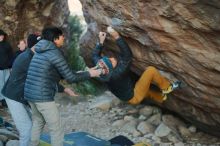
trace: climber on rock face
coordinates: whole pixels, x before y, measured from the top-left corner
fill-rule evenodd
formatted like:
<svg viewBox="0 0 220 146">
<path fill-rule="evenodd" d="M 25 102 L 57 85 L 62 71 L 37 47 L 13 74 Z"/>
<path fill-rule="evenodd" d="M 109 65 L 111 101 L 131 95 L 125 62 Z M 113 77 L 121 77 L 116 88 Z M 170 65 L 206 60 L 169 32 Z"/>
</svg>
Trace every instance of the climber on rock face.
<svg viewBox="0 0 220 146">
<path fill-rule="evenodd" d="M 101 56 L 104 46 L 103 46 L 106 36 L 106 32 L 99 32 L 99 41 L 93 51 L 92 55 L 92 59 L 95 64 L 97 68 L 102 68 L 102 75 L 97 79 L 107 84 L 108 87 L 111 92 L 122 101 L 125 101 L 131 104 L 140 104 L 143 100 L 148 98 L 160 103 L 167 99 L 167 94 L 171 92 L 179 87 L 181 82 L 177 81 L 172 83 L 160 74 L 158 70 L 154 66 L 150 66 L 142 73 L 141 77 L 137 80 L 133 79 L 129 74 L 130 70 L 129 69 L 131 64 L 132 58 L 132 53 L 130 48 L 126 42 L 122 38 L 116 30 L 109 26 L 107 29 L 107 31 L 110 35 L 116 42 L 117 46 L 120 48 L 120 52 L 117 56 L 113 54 L 106 56 Z M 152 83 L 158 86 L 161 90 L 160 92 L 151 90 L 150 86 Z"/>
</svg>

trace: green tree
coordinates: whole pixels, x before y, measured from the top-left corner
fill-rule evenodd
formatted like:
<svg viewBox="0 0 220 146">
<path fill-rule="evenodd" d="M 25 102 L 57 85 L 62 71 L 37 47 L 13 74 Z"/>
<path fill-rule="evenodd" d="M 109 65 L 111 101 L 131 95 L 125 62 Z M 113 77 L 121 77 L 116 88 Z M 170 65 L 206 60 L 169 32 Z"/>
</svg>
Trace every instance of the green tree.
<svg viewBox="0 0 220 146">
<path fill-rule="evenodd" d="M 81 70 L 85 68 L 86 66 L 86 65 L 83 59 L 79 54 L 80 53 L 79 44 L 79 40 L 81 35 L 83 31 L 83 26 L 81 25 L 79 17 L 75 16 L 69 16 L 68 22 L 69 24 L 70 42 L 69 44 L 68 55 L 68 60 L 71 66 L 74 70 Z"/>
<path fill-rule="evenodd" d="M 75 16 L 69 16 L 68 23 L 69 23 L 69 27 L 70 39 L 68 53 L 68 61 L 70 65 L 71 68 L 75 70 L 85 70 L 87 66 L 86 65 L 84 59 L 80 55 L 79 40 L 81 35 L 83 31 L 83 26 L 81 25 L 79 17 Z M 88 81 L 81 82 L 72 85 L 75 91 L 78 93 L 85 95 L 86 95 L 90 94 L 95 95 L 99 93 L 103 90 L 98 89 L 101 87 L 97 81 L 94 81 L 90 80 Z"/>
</svg>

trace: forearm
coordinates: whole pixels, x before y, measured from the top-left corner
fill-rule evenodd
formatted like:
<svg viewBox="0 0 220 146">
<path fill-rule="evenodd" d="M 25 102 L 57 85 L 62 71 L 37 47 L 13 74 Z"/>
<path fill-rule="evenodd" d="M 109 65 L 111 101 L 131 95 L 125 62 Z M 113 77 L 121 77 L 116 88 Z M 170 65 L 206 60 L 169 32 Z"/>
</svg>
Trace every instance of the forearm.
<svg viewBox="0 0 220 146">
<path fill-rule="evenodd" d="M 116 42 L 117 44 L 120 49 L 120 56 L 122 60 L 123 61 L 130 62 L 132 58 L 132 53 L 130 48 L 126 42 L 120 37 L 116 40 Z"/>
<path fill-rule="evenodd" d="M 100 58 L 101 60 L 101 53 L 103 49 L 103 48 L 102 44 L 98 43 L 97 43 L 95 48 L 93 49 L 92 56 L 93 63 L 96 64 L 97 63 Z"/>
<path fill-rule="evenodd" d="M 71 83 L 74 83 L 87 80 L 91 78 L 91 76 L 89 72 L 88 71 L 85 71 L 81 72 L 73 73 L 67 81 Z"/>
</svg>

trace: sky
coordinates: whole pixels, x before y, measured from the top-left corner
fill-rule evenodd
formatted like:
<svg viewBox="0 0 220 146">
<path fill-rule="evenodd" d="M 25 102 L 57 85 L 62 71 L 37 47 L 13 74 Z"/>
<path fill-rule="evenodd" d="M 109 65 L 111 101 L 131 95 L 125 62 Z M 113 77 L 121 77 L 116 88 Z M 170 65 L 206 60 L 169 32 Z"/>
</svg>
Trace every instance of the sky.
<svg viewBox="0 0 220 146">
<path fill-rule="evenodd" d="M 68 0 L 69 10 L 70 8 L 70 13 L 73 15 L 77 15 L 82 16 L 83 14 L 82 10 L 82 6 L 79 0 Z"/>
</svg>

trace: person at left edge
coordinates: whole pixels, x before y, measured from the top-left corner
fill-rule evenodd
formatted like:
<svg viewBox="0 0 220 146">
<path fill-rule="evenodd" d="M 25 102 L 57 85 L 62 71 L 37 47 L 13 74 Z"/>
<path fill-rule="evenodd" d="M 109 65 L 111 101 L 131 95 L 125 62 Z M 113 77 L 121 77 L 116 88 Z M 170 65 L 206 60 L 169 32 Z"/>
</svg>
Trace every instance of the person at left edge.
<svg viewBox="0 0 220 146">
<path fill-rule="evenodd" d="M 12 66 L 13 54 L 13 50 L 11 46 L 7 40 L 8 36 L 6 32 L 4 32 L 1 28 L 0 31 L 0 91 L 1 91 L 8 78 L 10 74 L 10 70 Z M 5 101 L 4 102 L 4 97 L 0 92 L 0 101 L 2 105 L 3 105 Z"/>
</svg>

